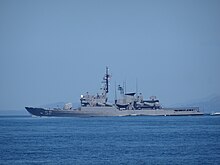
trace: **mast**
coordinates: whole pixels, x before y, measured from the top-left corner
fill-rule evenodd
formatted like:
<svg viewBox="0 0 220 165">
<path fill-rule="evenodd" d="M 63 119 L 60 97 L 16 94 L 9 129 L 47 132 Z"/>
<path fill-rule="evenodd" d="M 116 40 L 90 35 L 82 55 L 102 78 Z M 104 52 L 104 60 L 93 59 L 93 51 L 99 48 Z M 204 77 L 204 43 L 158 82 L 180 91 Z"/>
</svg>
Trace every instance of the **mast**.
<svg viewBox="0 0 220 165">
<path fill-rule="evenodd" d="M 105 81 L 105 86 L 106 84 L 105 91 L 107 93 L 110 91 L 108 90 L 109 84 L 109 80 L 110 76 L 108 72 L 108 67 L 106 67 Z"/>
<path fill-rule="evenodd" d="M 108 93 L 108 82 L 109 76 L 108 71 L 108 67 L 106 67 L 106 81 L 105 79 L 106 83 L 106 93 Z"/>
</svg>

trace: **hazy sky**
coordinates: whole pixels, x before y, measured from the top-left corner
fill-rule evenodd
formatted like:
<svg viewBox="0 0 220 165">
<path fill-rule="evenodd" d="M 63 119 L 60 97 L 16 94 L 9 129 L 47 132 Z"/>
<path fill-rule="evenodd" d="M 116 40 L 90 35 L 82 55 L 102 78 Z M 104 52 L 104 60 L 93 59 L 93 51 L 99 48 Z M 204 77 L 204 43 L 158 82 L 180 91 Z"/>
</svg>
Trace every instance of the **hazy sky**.
<svg viewBox="0 0 220 165">
<path fill-rule="evenodd" d="M 156 94 L 164 106 L 206 97 L 215 94 L 220 94 L 220 0 L 214 0 L 114 0 L 58 0 L 0 0 L 0 110 L 22 109 L 26 106 L 37 106 L 60 101 L 73 102 L 79 101 L 80 95 L 88 92 L 96 94 L 100 87 L 100 83 L 105 70 L 108 65 L 112 74 L 110 100 L 114 100 L 114 83 L 121 84 L 126 80 L 128 92 L 135 91 L 136 79 L 138 80 L 138 89 L 146 97 Z"/>
</svg>

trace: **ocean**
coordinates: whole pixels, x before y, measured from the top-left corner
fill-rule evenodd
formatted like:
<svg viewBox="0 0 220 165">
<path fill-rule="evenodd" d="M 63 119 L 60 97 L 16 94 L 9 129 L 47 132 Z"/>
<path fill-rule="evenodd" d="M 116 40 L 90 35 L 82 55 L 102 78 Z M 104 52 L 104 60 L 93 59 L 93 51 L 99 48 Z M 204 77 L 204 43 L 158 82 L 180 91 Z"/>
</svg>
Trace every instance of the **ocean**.
<svg viewBox="0 0 220 165">
<path fill-rule="evenodd" d="M 49 118 L 31 117 L 9 117 L 0 117 L 0 164 L 7 165 L 16 164 L 74 164 L 78 165 L 103 164 L 139 165 L 150 164 L 220 164 L 220 116 L 179 116 L 173 117 L 169 116 L 153 117 L 142 116 L 130 117 L 100 117 L 78 118 L 57 118 L 53 117 Z"/>
</svg>

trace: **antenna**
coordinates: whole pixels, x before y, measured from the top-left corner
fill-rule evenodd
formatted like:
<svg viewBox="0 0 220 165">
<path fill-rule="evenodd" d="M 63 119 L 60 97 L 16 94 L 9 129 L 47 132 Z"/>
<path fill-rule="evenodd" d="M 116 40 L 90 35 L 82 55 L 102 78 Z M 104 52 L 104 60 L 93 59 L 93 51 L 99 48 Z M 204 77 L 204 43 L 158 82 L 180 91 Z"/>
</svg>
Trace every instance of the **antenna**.
<svg viewBox="0 0 220 165">
<path fill-rule="evenodd" d="M 126 81 L 124 81 L 123 84 L 124 93 L 122 94 L 126 94 Z"/>
<path fill-rule="evenodd" d="M 125 95 L 127 93 L 126 88 L 126 79 L 125 82 Z"/>
<path fill-rule="evenodd" d="M 138 96 L 138 79 L 136 77 L 136 93 Z"/>
<path fill-rule="evenodd" d="M 117 96 L 116 85 L 116 80 L 115 83 L 115 104 L 117 100 Z"/>
</svg>

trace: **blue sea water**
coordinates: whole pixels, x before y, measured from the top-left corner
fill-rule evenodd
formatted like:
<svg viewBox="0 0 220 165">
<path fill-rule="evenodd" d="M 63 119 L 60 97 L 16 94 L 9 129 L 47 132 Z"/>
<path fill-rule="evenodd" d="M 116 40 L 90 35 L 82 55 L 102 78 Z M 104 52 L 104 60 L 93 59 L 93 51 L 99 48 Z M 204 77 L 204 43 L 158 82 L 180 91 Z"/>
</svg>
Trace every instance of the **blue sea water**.
<svg viewBox="0 0 220 165">
<path fill-rule="evenodd" d="M 101 117 L 79 118 L 43 118 L 21 117 L 0 117 L 0 164 L 74 164 L 78 165 L 85 164 L 141 164 L 139 165 L 149 164 L 220 164 L 220 116 L 212 116 L 158 117 L 150 117 L 140 116 L 138 117 Z"/>
</svg>

